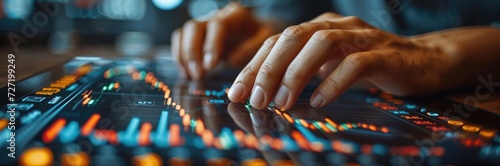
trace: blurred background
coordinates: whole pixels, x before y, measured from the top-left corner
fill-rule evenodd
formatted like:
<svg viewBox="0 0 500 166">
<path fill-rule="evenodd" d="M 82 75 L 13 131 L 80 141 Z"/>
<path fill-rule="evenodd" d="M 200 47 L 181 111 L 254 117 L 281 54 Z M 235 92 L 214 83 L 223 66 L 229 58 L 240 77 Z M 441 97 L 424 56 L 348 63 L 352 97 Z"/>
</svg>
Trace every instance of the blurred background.
<svg viewBox="0 0 500 166">
<path fill-rule="evenodd" d="M 290 24 L 297 24 L 315 17 L 326 11 L 332 11 L 346 16 L 354 15 L 375 26 L 384 30 L 406 36 L 419 34 L 449 28 L 471 25 L 487 25 L 498 19 L 499 12 L 497 0 L 484 0 L 479 3 L 474 1 L 434 0 L 399 0 L 394 5 L 392 0 L 351 0 L 347 1 L 341 0 L 0 0 L 0 55 L 10 52 L 34 56 L 31 51 L 40 52 L 46 51 L 51 55 L 69 54 L 73 56 L 77 55 L 116 56 L 143 56 L 157 54 L 158 51 L 168 54 L 168 48 L 172 31 L 181 26 L 188 19 L 199 19 L 206 18 L 232 1 L 237 1 L 248 7 L 257 9 L 253 12 L 261 18 L 273 17 Z M 394 12 L 387 7 L 396 7 Z"/>
<path fill-rule="evenodd" d="M 150 53 L 152 46 L 169 45 L 171 32 L 182 25 L 187 19 L 202 17 L 214 12 L 232 0 L 0 0 L 0 33 L 2 37 L 0 41 L 1 46 L 11 52 L 28 51 L 32 48 L 46 49 L 53 54 L 62 54 L 82 48 L 96 48 L 91 46 L 99 46 L 99 49 L 109 49 L 100 51 L 109 54 L 110 49 L 122 55 L 136 56 Z M 247 4 L 257 5 L 258 0 L 251 0 Z M 97 50 L 88 50 L 89 53 L 100 52 Z M 83 54 L 88 53 L 79 51 L 78 53 Z M 19 48 L 12 46 L 17 44 Z"/>
</svg>

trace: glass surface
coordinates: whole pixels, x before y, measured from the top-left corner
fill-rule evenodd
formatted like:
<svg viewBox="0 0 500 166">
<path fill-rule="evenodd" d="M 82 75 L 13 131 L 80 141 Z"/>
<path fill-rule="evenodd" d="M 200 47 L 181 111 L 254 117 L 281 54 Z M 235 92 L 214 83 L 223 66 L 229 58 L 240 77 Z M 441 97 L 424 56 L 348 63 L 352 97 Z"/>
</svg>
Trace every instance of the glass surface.
<svg viewBox="0 0 500 166">
<path fill-rule="evenodd" d="M 163 165 L 218 165 L 235 164 L 240 165 L 259 164 L 286 165 L 292 163 L 303 165 L 343 165 L 351 163 L 392 165 L 411 164 L 437 165 L 498 164 L 500 138 L 497 133 L 498 126 L 491 122 L 457 119 L 457 115 L 418 102 L 396 98 L 387 93 L 372 89 L 365 91 L 351 89 L 334 102 L 321 109 L 309 107 L 309 97 L 314 89 L 314 85 L 308 85 L 294 107 L 288 111 L 274 108 L 272 104 L 264 110 L 255 110 L 247 103 L 230 103 L 226 94 L 237 71 L 227 71 L 213 75 L 201 82 L 191 82 L 179 78 L 175 62 L 170 57 L 149 61 L 138 59 L 108 59 L 79 57 L 64 65 L 20 82 L 17 86 L 19 90 L 15 103 L 1 103 L 0 124 L 8 122 L 10 115 L 6 111 L 16 109 L 15 139 L 16 159 L 3 155 L 0 164 L 52 164 L 56 163 L 86 165 Z M 8 140 L 11 130 L 0 125 L 0 140 Z M 2 154 L 9 153 L 10 142 L 1 141 Z"/>
</svg>

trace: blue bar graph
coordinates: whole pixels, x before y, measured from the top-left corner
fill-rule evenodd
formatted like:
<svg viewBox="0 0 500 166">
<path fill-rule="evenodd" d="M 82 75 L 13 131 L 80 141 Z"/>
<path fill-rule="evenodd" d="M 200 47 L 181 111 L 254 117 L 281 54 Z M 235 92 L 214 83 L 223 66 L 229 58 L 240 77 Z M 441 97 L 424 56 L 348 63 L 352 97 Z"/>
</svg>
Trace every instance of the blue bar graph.
<svg viewBox="0 0 500 166">
<path fill-rule="evenodd" d="M 119 132 L 118 137 L 119 135 L 120 141 L 122 144 L 129 147 L 138 145 L 137 144 L 138 129 L 140 121 L 140 120 L 138 117 L 134 117 L 130 120 L 129 124 L 126 129 L 125 132 Z"/>
<path fill-rule="evenodd" d="M 156 133 L 160 135 L 163 135 L 167 129 L 168 119 L 169 112 L 167 111 L 162 111 L 162 113 L 161 113 L 159 122 L 157 126 L 157 130 Z"/>
<path fill-rule="evenodd" d="M 151 138 L 153 138 L 153 142 L 156 146 L 161 147 L 168 147 L 168 139 L 167 141 L 168 135 L 168 128 L 167 130 L 169 112 L 165 110 L 163 110 L 160 116 L 160 119 L 158 123 L 156 132 L 155 132 L 151 134 Z"/>
<path fill-rule="evenodd" d="M 312 143 L 316 142 L 320 142 L 320 140 L 309 130 L 302 126 L 298 124 L 295 124 L 296 127 L 308 141 Z"/>
<path fill-rule="evenodd" d="M 286 135 L 281 135 L 280 137 L 282 141 L 284 146 L 283 145 L 284 149 L 282 149 L 286 152 L 291 152 L 298 151 L 299 149 L 298 145 L 295 142 L 290 136 Z"/>
<path fill-rule="evenodd" d="M 66 127 L 62 129 L 60 133 L 64 133 L 62 134 L 60 134 L 59 137 L 60 142 L 64 144 L 72 142 L 78 137 L 80 131 L 79 130 L 79 126 L 78 122 L 74 121 L 71 121 Z"/>
<path fill-rule="evenodd" d="M 224 148 L 226 149 L 230 149 L 234 147 L 238 147 L 238 143 L 232 132 L 229 128 L 226 127 L 221 130 L 221 138 L 223 138 L 224 142 L 221 142 L 225 145 Z"/>
</svg>

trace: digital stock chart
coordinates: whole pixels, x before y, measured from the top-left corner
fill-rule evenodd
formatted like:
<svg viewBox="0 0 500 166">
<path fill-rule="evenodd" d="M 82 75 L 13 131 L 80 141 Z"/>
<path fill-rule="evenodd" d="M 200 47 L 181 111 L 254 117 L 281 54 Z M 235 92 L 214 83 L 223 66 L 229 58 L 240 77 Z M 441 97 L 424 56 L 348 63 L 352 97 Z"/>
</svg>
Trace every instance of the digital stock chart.
<svg viewBox="0 0 500 166">
<path fill-rule="evenodd" d="M 23 165 L 293 165 L 343 165 L 350 164 L 373 165 L 433 165 L 479 163 L 495 165 L 499 164 L 500 148 L 497 122 L 475 121 L 474 117 L 462 118 L 455 113 L 410 100 L 398 98 L 376 89 L 348 91 L 337 100 L 321 109 L 309 107 L 309 98 L 315 87 L 308 85 L 294 107 L 289 110 L 280 110 L 272 105 L 262 110 L 256 110 L 247 103 L 230 103 L 226 94 L 235 74 L 230 72 L 222 73 L 200 82 L 192 82 L 179 78 L 173 59 L 160 59 L 152 61 L 131 59 L 77 58 L 55 69 L 37 75 L 20 83 L 28 82 L 33 87 L 12 103 L 3 103 L 2 110 L 16 109 L 16 159 L 2 156 L 2 165 L 18 164 Z M 8 140 L 10 131 L 7 127 L 9 116 L 4 110 L 0 114 L 0 138 Z M 34 85 L 32 81 L 48 75 L 52 81 Z M 10 142 L 1 141 L 2 152 L 9 153 Z M 476 114 L 496 116 L 478 109 Z"/>
</svg>

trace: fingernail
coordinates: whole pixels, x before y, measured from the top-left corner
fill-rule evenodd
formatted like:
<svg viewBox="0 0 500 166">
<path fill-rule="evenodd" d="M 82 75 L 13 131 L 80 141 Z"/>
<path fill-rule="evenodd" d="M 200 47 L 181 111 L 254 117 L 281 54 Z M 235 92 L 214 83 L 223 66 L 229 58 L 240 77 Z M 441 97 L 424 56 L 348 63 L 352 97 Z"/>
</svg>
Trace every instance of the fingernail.
<svg viewBox="0 0 500 166">
<path fill-rule="evenodd" d="M 212 54 L 207 52 L 206 54 L 205 52 L 203 63 L 205 69 L 210 69 L 212 66 L 211 65 L 213 57 Z"/>
<path fill-rule="evenodd" d="M 287 87 L 282 85 L 281 86 L 278 91 L 275 97 L 274 102 L 277 107 L 280 108 L 285 106 L 287 102 L 289 94 L 289 91 Z"/>
<path fill-rule="evenodd" d="M 198 65 L 195 61 L 189 61 L 188 64 L 188 69 L 189 67 L 191 77 L 195 80 L 199 80 L 200 78 L 200 72 L 199 68 L 200 69 Z"/>
<path fill-rule="evenodd" d="M 265 99 L 264 91 L 263 90 L 260 86 L 256 86 L 254 89 L 250 99 L 250 103 L 253 107 L 257 108 L 261 108 L 262 105 Z"/>
<path fill-rule="evenodd" d="M 245 90 L 245 88 L 241 83 L 237 83 L 231 87 L 228 92 L 228 97 L 233 101 L 238 101 L 242 98 L 241 97 Z"/>
<path fill-rule="evenodd" d="M 322 104 L 324 100 L 324 98 L 321 94 L 317 93 L 311 98 L 311 106 L 317 108 L 319 108 Z"/>
</svg>

